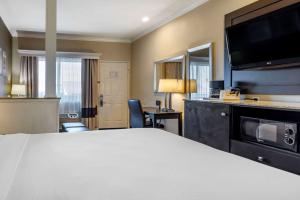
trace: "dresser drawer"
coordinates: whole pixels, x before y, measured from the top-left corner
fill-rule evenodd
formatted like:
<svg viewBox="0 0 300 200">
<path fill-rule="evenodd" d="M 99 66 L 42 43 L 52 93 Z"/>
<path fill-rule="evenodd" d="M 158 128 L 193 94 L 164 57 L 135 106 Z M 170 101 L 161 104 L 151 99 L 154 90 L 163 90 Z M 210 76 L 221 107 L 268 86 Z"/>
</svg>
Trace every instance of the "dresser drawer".
<svg viewBox="0 0 300 200">
<path fill-rule="evenodd" d="M 231 153 L 244 157 L 248 158 L 255 161 L 271 166 L 300 175 L 300 156 L 299 156 L 292 152 L 288 152 L 281 150 L 277 150 L 273 148 L 265 146 L 258 145 L 250 143 L 242 142 L 234 140 L 231 140 Z"/>
</svg>

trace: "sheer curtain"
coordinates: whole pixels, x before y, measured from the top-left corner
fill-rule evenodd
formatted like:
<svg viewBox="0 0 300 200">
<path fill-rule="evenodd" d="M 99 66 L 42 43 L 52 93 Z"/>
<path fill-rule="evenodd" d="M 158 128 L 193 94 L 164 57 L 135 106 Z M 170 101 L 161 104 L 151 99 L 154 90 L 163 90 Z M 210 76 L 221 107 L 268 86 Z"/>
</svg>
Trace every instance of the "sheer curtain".
<svg viewBox="0 0 300 200">
<path fill-rule="evenodd" d="M 61 98 L 60 105 L 60 114 L 75 113 L 81 113 L 81 59 L 79 58 L 74 58 L 58 57 L 57 60 L 57 95 Z"/>
<path fill-rule="evenodd" d="M 196 80 L 197 82 L 197 93 L 192 93 L 191 95 L 192 99 L 196 99 L 207 98 L 209 97 L 209 88 L 210 74 L 210 70 L 209 63 L 207 62 L 202 62 L 192 61 L 190 64 L 190 79 Z"/>
<path fill-rule="evenodd" d="M 43 98 L 45 97 L 45 79 L 46 71 L 45 73 L 46 68 L 45 65 L 46 65 L 45 61 L 45 57 L 38 57 L 38 97 Z"/>
</svg>

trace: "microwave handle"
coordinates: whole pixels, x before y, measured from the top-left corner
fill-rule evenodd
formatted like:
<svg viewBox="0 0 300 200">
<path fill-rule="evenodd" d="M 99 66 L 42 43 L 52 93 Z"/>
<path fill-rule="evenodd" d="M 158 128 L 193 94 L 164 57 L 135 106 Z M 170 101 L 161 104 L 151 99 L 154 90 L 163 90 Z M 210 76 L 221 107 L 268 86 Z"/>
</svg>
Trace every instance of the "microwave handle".
<svg viewBox="0 0 300 200">
<path fill-rule="evenodd" d="M 256 129 L 256 137 L 257 141 L 260 141 L 259 132 L 259 125 Z"/>
</svg>

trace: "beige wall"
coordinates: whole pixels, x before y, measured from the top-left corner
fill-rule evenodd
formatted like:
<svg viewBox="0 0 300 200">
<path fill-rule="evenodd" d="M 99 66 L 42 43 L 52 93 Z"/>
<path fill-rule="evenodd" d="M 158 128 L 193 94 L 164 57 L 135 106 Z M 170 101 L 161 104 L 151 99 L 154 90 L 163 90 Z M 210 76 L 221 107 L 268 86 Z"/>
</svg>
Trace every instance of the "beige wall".
<svg viewBox="0 0 300 200">
<path fill-rule="evenodd" d="M 108 61 L 126 61 L 131 62 L 131 43 L 107 42 L 89 41 L 69 40 L 65 40 L 57 39 L 57 51 L 74 52 L 82 52 L 97 53 L 101 53 L 102 55 L 101 59 Z M 14 38 L 14 44 L 15 48 L 26 50 L 45 50 L 45 40 L 41 38 L 29 38 L 21 37 L 19 38 Z M 19 78 L 19 59 L 16 53 L 13 59 L 13 81 L 14 83 L 18 82 Z"/>
<path fill-rule="evenodd" d="M 135 41 L 132 46 L 132 74 L 131 85 L 132 97 L 136 97 L 142 99 L 145 104 L 153 104 L 155 97 L 153 93 L 153 75 L 153 63 L 154 61 L 172 56 L 184 52 L 189 48 L 210 42 L 213 42 L 214 46 L 214 79 L 224 79 L 224 65 L 224 15 L 230 12 L 254 2 L 254 0 L 210 0 L 210 1 L 183 16 L 182 16 L 153 32 Z"/>
<path fill-rule="evenodd" d="M 153 65 L 154 61 L 166 58 L 184 52 L 189 48 L 210 42 L 213 42 L 214 46 L 213 58 L 214 76 L 215 79 L 224 79 L 224 15 L 249 4 L 255 2 L 255 0 L 210 0 L 210 1 L 188 13 L 178 18 L 149 34 L 133 42 L 132 47 L 132 54 L 131 93 L 131 97 L 141 99 L 144 105 L 155 105 L 155 99 L 163 98 L 156 96 L 153 92 Z M 183 106 L 182 95 L 176 95 L 174 103 L 176 109 L 182 110 Z M 173 131 L 174 127 L 168 127 Z"/>
</svg>

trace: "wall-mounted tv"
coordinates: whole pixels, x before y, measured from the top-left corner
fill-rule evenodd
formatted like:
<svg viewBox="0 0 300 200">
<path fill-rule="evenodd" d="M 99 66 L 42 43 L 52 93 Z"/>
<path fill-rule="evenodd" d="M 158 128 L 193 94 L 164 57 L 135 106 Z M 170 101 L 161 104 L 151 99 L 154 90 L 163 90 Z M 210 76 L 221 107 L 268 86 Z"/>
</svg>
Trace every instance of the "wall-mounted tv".
<svg viewBox="0 0 300 200">
<path fill-rule="evenodd" d="M 279 10 L 255 18 L 230 27 L 226 29 L 226 36 L 230 61 L 233 70 L 239 70 L 253 68 L 258 68 L 265 69 L 277 67 L 283 67 L 300 66 L 300 3 L 297 3 Z"/>
</svg>

